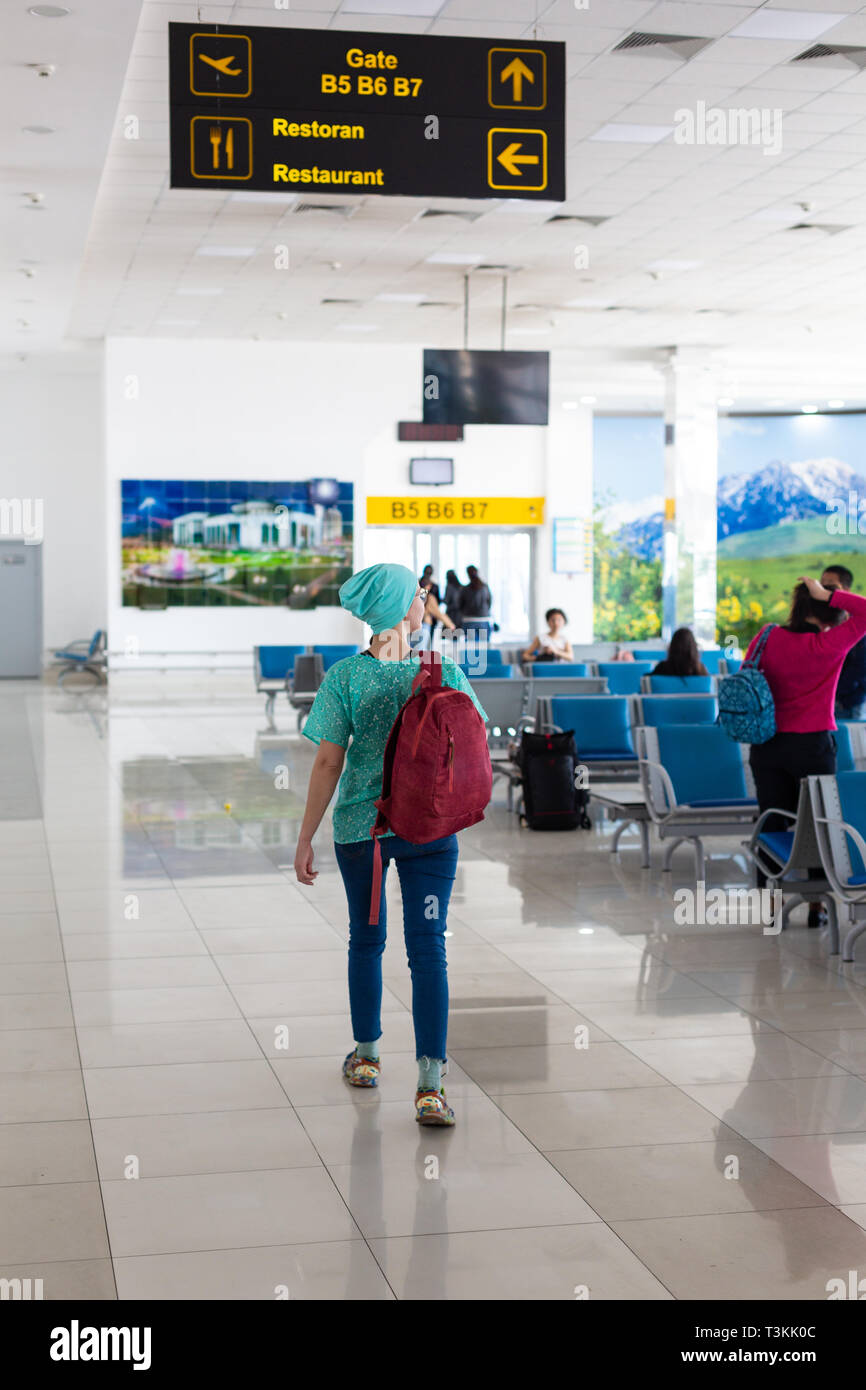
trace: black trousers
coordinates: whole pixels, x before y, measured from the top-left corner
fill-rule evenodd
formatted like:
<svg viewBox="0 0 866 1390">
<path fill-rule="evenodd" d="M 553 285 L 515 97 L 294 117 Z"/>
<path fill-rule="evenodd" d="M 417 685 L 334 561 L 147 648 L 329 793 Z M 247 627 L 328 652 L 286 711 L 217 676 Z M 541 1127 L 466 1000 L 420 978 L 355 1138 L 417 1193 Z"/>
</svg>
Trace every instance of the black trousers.
<svg viewBox="0 0 866 1390">
<path fill-rule="evenodd" d="M 749 760 L 755 783 L 759 809 L 762 813 L 773 806 L 796 813 L 799 799 L 800 781 L 804 776 L 836 773 L 836 740 L 832 730 L 806 733 L 779 732 L 764 744 L 752 745 Z M 790 830 L 793 824 L 779 816 L 771 816 L 765 823 L 764 830 Z M 758 870 L 758 887 L 765 887 L 766 876 Z M 821 870 L 810 871 L 811 877 L 823 877 Z"/>
</svg>

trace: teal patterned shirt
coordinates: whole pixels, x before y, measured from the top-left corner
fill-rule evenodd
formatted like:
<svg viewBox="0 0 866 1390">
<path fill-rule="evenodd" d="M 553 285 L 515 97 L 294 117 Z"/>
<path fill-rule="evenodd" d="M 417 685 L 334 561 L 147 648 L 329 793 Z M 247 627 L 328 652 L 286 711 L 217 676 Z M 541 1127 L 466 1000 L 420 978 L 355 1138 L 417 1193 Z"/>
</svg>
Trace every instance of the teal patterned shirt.
<svg viewBox="0 0 866 1390">
<path fill-rule="evenodd" d="M 381 796 L 384 752 L 393 722 L 409 695 L 421 661 L 415 654 L 401 661 L 381 661 L 363 652 L 336 662 L 326 674 L 303 729 L 303 735 L 318 745 L 323 739 L 348 749 L 333 816 L 334 840 L 340 844 L 367 840 L 377 815 L 374 801 Z M 450 659 L 442 658 L 442 684 L 468 693 L 483 719 L 487 717 L 463 672 Z"/>
</svg>

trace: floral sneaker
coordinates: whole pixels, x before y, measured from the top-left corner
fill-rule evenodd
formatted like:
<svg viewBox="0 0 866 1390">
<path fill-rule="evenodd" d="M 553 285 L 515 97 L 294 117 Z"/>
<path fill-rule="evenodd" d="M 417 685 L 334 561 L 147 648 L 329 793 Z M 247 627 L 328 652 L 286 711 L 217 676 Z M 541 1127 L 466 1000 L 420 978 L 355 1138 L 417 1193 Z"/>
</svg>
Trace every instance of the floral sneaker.
<svg viewBox="0 0 866 1390">
<path fill-rule="evenodd" d="M 345 1057 L 342 1069 L 343 1076 L 351 1085 L 361 1087 L 377 1087 L 380 1069 L 380 1061 L 359 1056 L 356 1050 Z"/>
<path fill-rule="evenodd" d="M 455 1122 L 454 1110 L 447 1104 L 445 1090 L 418 1090 L 415 1097 L 416 1120 L 419 1124 L 438 1126 L 453 1126 Z"/>
</svg>

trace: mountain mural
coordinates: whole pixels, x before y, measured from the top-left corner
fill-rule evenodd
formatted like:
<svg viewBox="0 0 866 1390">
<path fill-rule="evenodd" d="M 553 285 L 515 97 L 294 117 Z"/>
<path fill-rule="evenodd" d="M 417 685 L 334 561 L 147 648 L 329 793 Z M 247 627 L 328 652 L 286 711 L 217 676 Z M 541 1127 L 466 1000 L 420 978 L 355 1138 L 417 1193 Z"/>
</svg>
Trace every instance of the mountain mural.
<svg viewBox="0 0 866 1390">
<path fill-rule="evenodd" d="M 826 548 L 828 505 L 834 500 L 846 503 L 850 492 L 866 500 L 866 479 L 850 465 L 833 457 L 788 463 L 775 461 L 755 472 L 724 475 L 719 481 L 717 495 L 719 544 L 739 554 L 766 554 L 768 540 L 775 551 L 781 543 L 783 551 L 801 548 L 798 540 L 809 541 L 804 550 Z M 647 498 L 642 513 L 638 505 L 631 505 L 632 518 L 624 522 L 614 506 L 606 514 L 606 528 L 625 549 L 645 560 L 660 560 L 662 551 L 663 514 L 657 497 Z M 792 530 L 779 538 L 776 528 L 783 526 Z M 863 538 L 855 536 L 846 538 L 863 546 Z M 832 538 L 838 549 L 841 537 Z"/>
</svg>

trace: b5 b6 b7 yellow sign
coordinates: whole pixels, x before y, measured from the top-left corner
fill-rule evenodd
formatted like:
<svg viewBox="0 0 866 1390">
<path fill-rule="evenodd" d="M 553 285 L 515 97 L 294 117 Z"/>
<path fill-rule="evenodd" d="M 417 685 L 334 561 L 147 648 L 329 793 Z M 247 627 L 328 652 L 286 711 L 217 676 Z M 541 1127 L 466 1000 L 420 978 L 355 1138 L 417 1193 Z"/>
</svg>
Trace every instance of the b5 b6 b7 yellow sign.
<svg viewBox="0 0 866 1390">
<path fill-rule="evenodd" d="M 544 518 L 544 497 L 521 498 L 505 497 L 472 498 L 451 496 L 441 497 L 410 496 L 406 497 L 367 497 L 367 525 L 394 525 L 511 526 L 542 525 Z"/>
</svg>

